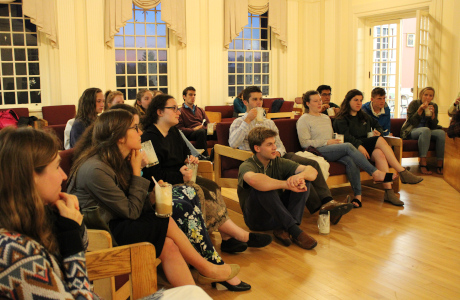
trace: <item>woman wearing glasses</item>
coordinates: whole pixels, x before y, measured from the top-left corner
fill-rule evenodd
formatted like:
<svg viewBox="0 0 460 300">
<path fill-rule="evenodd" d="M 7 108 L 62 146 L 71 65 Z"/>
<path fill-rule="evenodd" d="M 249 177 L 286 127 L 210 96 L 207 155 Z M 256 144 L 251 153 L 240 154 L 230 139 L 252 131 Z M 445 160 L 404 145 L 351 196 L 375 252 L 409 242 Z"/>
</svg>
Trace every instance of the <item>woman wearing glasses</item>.
<svg viewBox="0 0 460 300">
<path fill-rule="evenodd" d="M 191 181 L 193 171 L 186 166 L 187 163 L 198 164 L 198 159 L 190 155 L 190 152 L 175 125 L 178 124 L 180 112 L 178 108 L 176 100 L 170 95 L 158 95 L 152 101 L 149 106 L 145 117 L 142 121 L 142 126 L 144 130 L 142 137 L 142 141 L 151 141 L 155 149 L 159 162 L 159 164 L 143 170 L 143 176 L 149 180 L 153 177 L 158 180 L 162 180 L 169 183 L 174 184 L 182 183 Z M 220 232 L 223 240 L 221 247 L 222 251 L 233 253 L 244 251 L 248 247 L 263 247 L 269 244 L 272 239 L 270 235 L 250 233 L 237 226 L 228 216 L 227 209 L 221 194 L 220 188 L 215 182 L 198 176 L 195 182 L 203 189 L 205 201 L 201 204 L 206 212 L 206 226 L 209 232 L 217 230 Z M 238 279 L 227 282 L 232 285 L 240 285 L 240 280 Z M 153 188 L 153 182 L 150 187 Z"/>
<path fill-rule="evenodd" d="M 160 218 L 156 216 L 151 204 L 155 198 L 147 195 L 149 181 L 141 177 L 142 156 L 139 151 L 141 147 L 141 137 L 142 131 L 138 129 L 139 117 L 123 110 L 115 109 L 104 113 L 96 120 L 93 126 L 92 141 L 91 146 L 83 151 L 75 160 L 71 170 L 68 191 L 77 196 L 81 207 L 99 206 L 102 220 L 107 223 L 117 243 L 123 245 L 146 241 L 151 243 L 155 246 L 157 254 L 162 261 L 162 267 L 167 278 L 173 286 L 194 285 L 195 283 L 189 270 L 187 263 L 195 267 L 202 275 L 198 277 L 198 281 L 202 283 L 213 281 L 223 281 L 233 279 L 240 268 L 236 265 L 216 265 L 209 262 L 200 255 L 190 243 L 188 239 L 171 218 Z"/>
</svg>

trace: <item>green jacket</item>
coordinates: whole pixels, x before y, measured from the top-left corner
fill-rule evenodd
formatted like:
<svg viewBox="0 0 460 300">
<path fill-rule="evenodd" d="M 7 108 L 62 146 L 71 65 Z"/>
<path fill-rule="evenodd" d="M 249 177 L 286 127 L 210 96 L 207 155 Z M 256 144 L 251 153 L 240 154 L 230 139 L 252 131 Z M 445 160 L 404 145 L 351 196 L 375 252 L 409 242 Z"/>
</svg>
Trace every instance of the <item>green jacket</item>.
<svg viewBox="0 0 460 300">
<path fill-rule="evenodd" d="M 422 105 L 422 100 L 413 100 L 409 105 L 407 112 L 407 120 L 403 125 L 401 129 L 400 137 L 403 139 L 407 139 L 413 129 L 418 127 L 422 118 L 426 115 L 424 110 L 420 116 L 417 112 L 418 108 Z M 432 130 L 440 128 L 438 125 L 438 107 L 436 103 L 431 102 L 430 105 L 434 105 L 435 112 L 434 110 L 435 118 L 431 120 L 431 117 L 427 117 L 426 126 Z"/>
</svg>

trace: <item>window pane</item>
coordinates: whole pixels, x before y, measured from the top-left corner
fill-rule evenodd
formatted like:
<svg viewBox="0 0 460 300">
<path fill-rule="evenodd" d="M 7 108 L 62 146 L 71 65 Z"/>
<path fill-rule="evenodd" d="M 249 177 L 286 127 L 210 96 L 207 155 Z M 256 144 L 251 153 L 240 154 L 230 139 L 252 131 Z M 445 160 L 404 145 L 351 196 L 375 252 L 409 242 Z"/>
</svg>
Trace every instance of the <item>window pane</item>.
<svg viewBox="0 0 460 300">
<path fill-rule="evenodd" d="M 4 95 L 4 104 L 16 104 L 15 98 L 15 94 L 17 93 L 13 92 L 5 92 Z"/>
<path fill-rule="evenodd" d="M 229 88 L 229 92 L 228 92 L 230 97 L 234 97 L 236 96 L 235 91 L 235 87 L 229 87 L 228 90 Z"/>
<path fill-rule="evenodd" d="M 149 76 L 149 86 L 158 86 L 158 76 Z"/>
<path fill-rule="evenodd" d="M 17 77 L 16 80 L 16 89 L 19 90 L 27 89 L 28 87 L 28 82 L 27 77 Z"/>
<path fill-rule="evenodd" d="M 13 34 L 13 45 L 16 46 L 23 46 L 25 45 L 24 40 L 24 34 L 20 33 L 22 34 Z"/>
<path fill-rule="evenodd" d="M 14 75 L 13 68 L 13 64 L 11 63 L 2 63 L 2 75 Z"/>
<path fill-rule="evenodd" d="M 138 74 L 146 74 L 146 70 L 147 68 L 146 63 L 138 63 Z"/>
<path fill-rule="evenodd" d="M 29 102 L 28 96 L 28 92 L 27 91 L 23 92 L 25 91 L 21 92 L 17 92 L 18 105 L 19 104 L 28 104 Z"/>
<path fill-rule="evenodd" d="M 1 50 L 1 60 L 4 61 L 11 61 L 13 60 L 12 49 L 4 48 L 2 49 Z"/>
<path fill-rule="evenodd" d="M 147 76 L 138 76 L 138 85 L 136 86 L 141 87 L 147 87 Z"/>
<path fill-rule="evenodd" d="M 235 76 L 233 75 L 229 75 L 228 78 L 229 85 L 234 85 L 235 83 Z"/>
<path fill-rule="evenodd" d="M 253 83 L 253 75 L 246 75 L 246 85 L 252 85 Z"/>
<path fill-rule="evenodd" d="M 26 63 L 16 63 L 15 66 L 16 75 L 27 75 L 27 67 Z"/>
</svg>

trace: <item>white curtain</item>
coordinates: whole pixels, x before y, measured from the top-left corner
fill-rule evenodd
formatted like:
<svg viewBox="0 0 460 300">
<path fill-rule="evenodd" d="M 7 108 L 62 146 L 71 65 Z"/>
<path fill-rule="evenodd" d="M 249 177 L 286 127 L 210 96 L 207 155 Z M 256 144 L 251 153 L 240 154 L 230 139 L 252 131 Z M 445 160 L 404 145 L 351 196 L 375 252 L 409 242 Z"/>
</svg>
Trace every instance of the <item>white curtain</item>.
<svg viewBox="0 0 460 300">
<path fill-rule="evenodd" d="M 47 38 L 50 39 L 52 47 L 57 47 L 58 45 L 56 29 L 56 25 L 55 4 L 54 0 L 23 0 L 23 14 L 31 18 L 31 22 L 37 26 L 37 30 L 45 33 Z M 5 4 L 5 1 L 0 2 Z"/>
<path fill-rule="evenodd" d="M 177 37 L 181 45 L 185 46 L 187 41 L 186 34 L 186 21 L 185 0 L 162 0 L 162 19 L 166 24 L 168 28 L 172 30 Z"/>
<path fill-rule="evenodd" d="M 137 6 L 145 10 L 146 10 L 156 7 L 161 1 L 162 5 L 162 19 L 171 30 L 177 35 L 178 39 L 182 45 L 186 45 L 185 16 L 185 0 L 105 0 L 105 42 L 108 47 L 113 47 L 113 40 L 116 33 L 118 33 L 120 28 L 125 26 L 127 21 L 132 18 L 132 6 L 133 2 Z"/>
<path fill-rule="evenodd" d="M 228 49 L 232 40 L 239 35 L 239 34 L 248 23 L 247 13 L 250 13 L 259 15 L 265 13 L 270 8 L 271 8 L 269 13 L 268 24 L 272 29 L 276 37 L 280 40 L 282 45 L 287 46 L 287 10 L 286 8 L 287 4 L 286 0 L 225 0 L 224 15 L 224 47 Z"/>
</svg>

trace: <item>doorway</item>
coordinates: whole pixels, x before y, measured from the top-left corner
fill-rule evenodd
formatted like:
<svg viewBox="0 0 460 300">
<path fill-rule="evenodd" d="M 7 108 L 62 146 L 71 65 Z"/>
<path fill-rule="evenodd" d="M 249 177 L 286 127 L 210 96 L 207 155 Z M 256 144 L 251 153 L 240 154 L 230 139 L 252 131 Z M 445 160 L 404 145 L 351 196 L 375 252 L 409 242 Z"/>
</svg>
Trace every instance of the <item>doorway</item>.
<svg viewBox="0 0 460 300">
<path fill-rule="evenodd" d="M 372 55 L 370 57 L 369 86 L 371 86 L 371 90 L 377 87 L 383 87 L 386 91 L 387 103 L 390 109 L 392 118 L 405 118 L 407 115 L 407 108 L 409 104 L 414 98 L 413 94 L 414 80 L 415 44 L 416 18 L 409 18 L 405 19 L 397 19 L 371 23 L 369 31 Z"/>
</svg>

